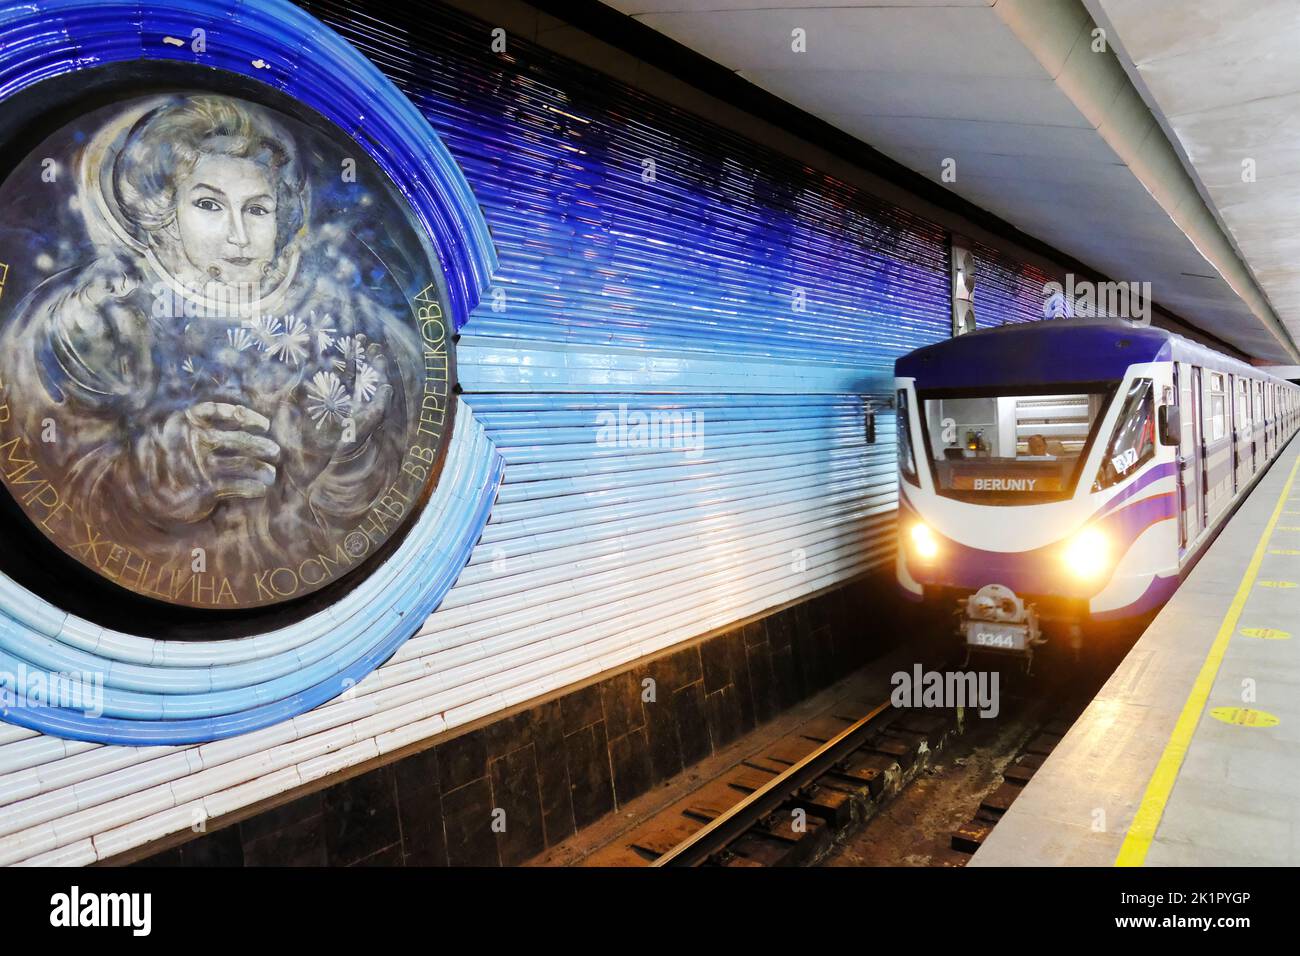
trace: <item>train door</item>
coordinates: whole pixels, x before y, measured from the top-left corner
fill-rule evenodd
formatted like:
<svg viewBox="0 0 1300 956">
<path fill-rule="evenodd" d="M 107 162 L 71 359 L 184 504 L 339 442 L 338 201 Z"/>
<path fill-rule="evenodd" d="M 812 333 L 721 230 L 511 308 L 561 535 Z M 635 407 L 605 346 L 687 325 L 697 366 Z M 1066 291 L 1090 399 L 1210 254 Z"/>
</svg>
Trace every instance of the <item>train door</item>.
<svg viewBox="0 0 1300 956">
<path fill-rule="evenodd" d="M 1258 383 L 1258 392 L 1259 404 L 1257 430 L 1258 435 L 1256 461 L 1257 470 L 1263 468 L 1268 459 L 1266 388 L 1262 381 Z"/>
<path fill-rule="evenodd" d="M 1270 456 L 1272 445 L 1270 433 L 1271 408 L 1270 407 L 1268 383 L 1261 383 L 1262 412 L 1261 421 L 1263 428 L 1261 439 L 1262 461 L 1267 461 Z"/>
<path fill-rule="evenodd" d="M 1200 437 L 1200 384 L 1199 369 L 1193 369 L 1188 363 L 1175 364 L 1175 387 L 1181 412 L 1181 431 L 1178 449 L 1178 479 L 1180 548 L 1185 549 L 1196 539 L 1203 526 L 1202 518 L 1199 441 Z"/>
<path fill-rule="evenodd" d="M 1262 418 L 1262 392 L 1261 383 L 1252 380 L 1251 385 L 1252 427 L 1251 434 L 1252 456 L 1252 474 L 1257 472 L 1262 462 L 1262 452 L 1260 430 L 1260 425 Z"/>
<path fill-rule="evenodd" d="M 1266 386 L 1266 420 L 1268 424 L 1268 433 L 1267 438 L 1268 458 L 1276 449 L 1277 442 L 1276 429 L 1276 411 L 1275 392 L 1273 383 L 1269 382 Z"/>
<path fill-rule="evenodd" d="M 1245 461 L 1251 471 L 1251 475 L 1255 475 L 1255 425 L 1260 415 L 1255 399 L 1255 382 L 1248 380 L 1245 384 L 1245 392 L 1247 392 L 1247 408 L 1251 420 L 1245 429 Z"/>
<path fill-rule="evenodd" d="M 1258 428 L 1258 437 L 1256 463 L 1257 469 L 1262 468 L 1268 459 L 1266 390 L 1265 383 L 1261 381 L 1258 385 L 1259 397 Z"/>
<path fill-rule="evenodd" d="M 1198 370 L 1204 386 L 1202 413 L 1201 449 L 1203 474 L 1202 498 L 1204 507 L 1204 520 L 1207 525 L 1220 516 L 1231 500 L 1231 486 L 1232 442 L 1227 423 L 1229 398 L 1225 374 L 1209 369 Z"/>
<path fill-rule="evenodd" d="M 1252 470 L 1248 437 L 1250 426 L 1248 380 L 1240 376 L 1233 376 L 1234 404 L 1234 420 L 1233 424 L 1237 479 L 1236 488 L 1240 489 L 1248 483 Z"/>
<path fill-rule="evenodd" d="M 1225 379 L 1227 392 L 1226 399 L 1227 433 L 1230 443 L 1229 457 L 1231 474 L 1231 490 L 1233 498 L 1239 487 L 1239 458 L 1237 432 L 1238 414 L 1236 396 L 1236 376 L 1227 373 Z"/>
</svg>

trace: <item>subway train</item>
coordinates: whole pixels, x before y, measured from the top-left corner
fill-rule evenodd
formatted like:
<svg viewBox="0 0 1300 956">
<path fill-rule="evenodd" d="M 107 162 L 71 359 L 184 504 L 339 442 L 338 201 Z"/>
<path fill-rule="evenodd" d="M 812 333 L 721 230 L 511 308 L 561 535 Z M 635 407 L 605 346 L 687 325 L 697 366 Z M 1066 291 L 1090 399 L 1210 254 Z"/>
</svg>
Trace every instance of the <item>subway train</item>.
<svg viewBox="0 0 1300 956">
<path fill-rule="evenodd" d="M 1153 613 L 1168 599 L 1227 518 L 1295 432 L 1300 411 L 1300 387 L 1170 332 L 1113 320 L 1064 319 L 1003 326 L 968 334 L 914 351 L 894 364 L 900 513 L 897 579 L 906 598 L 954 610 L 959 637 L 971 650 L 1028 656 L 1049 640 L 1080 649 L 1106 623 L 1129 624 Z"/>
</svg>

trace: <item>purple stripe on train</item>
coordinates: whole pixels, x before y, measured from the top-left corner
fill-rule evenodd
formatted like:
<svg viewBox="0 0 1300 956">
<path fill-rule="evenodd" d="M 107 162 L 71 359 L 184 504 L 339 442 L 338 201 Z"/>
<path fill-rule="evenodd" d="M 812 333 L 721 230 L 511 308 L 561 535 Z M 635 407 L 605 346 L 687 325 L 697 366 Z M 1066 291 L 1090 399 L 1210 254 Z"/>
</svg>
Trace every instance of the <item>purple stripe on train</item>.
<svg viewBox="0 0 1300 956">
<path fill-rule="evenodd" d="M 1093 613 L 1092 618 L 1097 621 L 1119 620 L 1144 614 L 1161 606 L 1171 598 L 1179 586 L 1181 579 L 1179 575 L 1163 576 L 1156 575 L 1152 579 L 1143 593 L 1137 600 L 1125 606 L 1106 611 Z"/>
<path fill-rule="evenodd" d="M 1088 598 L 1100 591 L 1106 582 L 1082 585 L 1072 581 L 1063 565 L 1064 540 L 1040 548 L 1017 552 L 996 552 L 965 546 L 934 531 L 941 545 L 938 559 L 931 565 L 920 565 L 904 552 L 909 572 L 919 583 L 966 588 L 978 588 L 990 583 L 1000 583 L 1023 595 L 1053 594 L 1071 597 Z M 1113 560 L 1117 563 L 1142 533 L 1152 525 L 1176 517 L 1175 495 L 1171 492 L 1150 496 L 1094 519 L 1090 524 L 1104 533 L 1114 549 Z M 919 516 L 905 496 L 899 499 L 902 523 Z"/>
<path fill-rule="evenodd" d="M 1166 477 L 1176 476 L 1178 465 L 1174 462 L 1166 462 L 1152 468 L 1142 475 L 1129 486 L 1109 500 L 1096 515 L 1099 517 L 1112 511 L 1121 503 L 1133 497 L 1140 491 L 1155 482 Z"/>
</svg>

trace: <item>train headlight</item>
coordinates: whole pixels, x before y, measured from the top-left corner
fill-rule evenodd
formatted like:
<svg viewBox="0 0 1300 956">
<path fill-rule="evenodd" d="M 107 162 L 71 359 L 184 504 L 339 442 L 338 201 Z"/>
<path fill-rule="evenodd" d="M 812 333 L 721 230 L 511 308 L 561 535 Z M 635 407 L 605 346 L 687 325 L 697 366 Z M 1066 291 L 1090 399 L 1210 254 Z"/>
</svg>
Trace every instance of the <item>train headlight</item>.
<svg viewBox="0 0 1300 956">
<path fill-rule="evenodd" d="M 939 547 L 937 538 L 931 529 L 924 522 L 918 521 L 911 526 L 909 534 L 913 551 L 918 558 L 924 561 L 932 560 L 938 555 Z"/>
<path fill-rule="evenodd" d="M 1106 535 L 1096 528 L 1085 528 L 1068 541 L 1064 554 L 1064 560 L 1067 568 L 1074 577 L 1082 581 L 1095 581 L 1108 570 L 1111 564 L 1111 544 Z"/>
</svg>

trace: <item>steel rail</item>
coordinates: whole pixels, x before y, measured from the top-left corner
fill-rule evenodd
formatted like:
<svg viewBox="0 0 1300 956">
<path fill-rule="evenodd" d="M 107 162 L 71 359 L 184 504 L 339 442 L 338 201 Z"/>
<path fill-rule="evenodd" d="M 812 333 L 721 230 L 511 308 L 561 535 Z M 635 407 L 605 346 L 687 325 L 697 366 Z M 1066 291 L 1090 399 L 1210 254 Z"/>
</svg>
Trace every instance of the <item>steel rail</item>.
<svg viewBox="0 0 1300 956">
<path fill-rule="evenodd" d="M 698 867 L 778 809 L 800 790 L 834 768 L 836 764 L 862 745 L 866 732 L 881 714 L 892 709 L 892 703 L 885 701 L 824 744 L 698 830 L 681 843 L 656 859 L 651 865 L 655 867 Z"/>
</svg>

